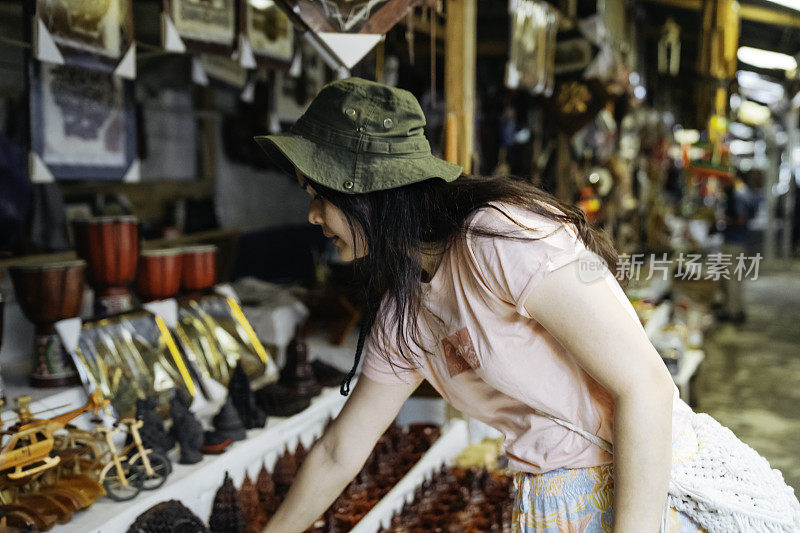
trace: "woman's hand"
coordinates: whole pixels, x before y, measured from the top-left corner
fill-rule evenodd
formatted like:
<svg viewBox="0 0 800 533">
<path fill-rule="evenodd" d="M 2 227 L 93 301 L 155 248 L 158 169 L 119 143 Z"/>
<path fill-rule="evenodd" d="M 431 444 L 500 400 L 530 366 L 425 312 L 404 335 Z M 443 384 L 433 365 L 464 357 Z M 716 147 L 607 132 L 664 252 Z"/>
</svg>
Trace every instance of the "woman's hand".
<svg viewBox="0 0 800 533">
<path fill-rule="evenodd" d="M 573 262 L 546 275 L 525 302 L 525 309 L 573 355 L 582 368 L 611 393 L 615 400 L 614 431 L 615 522 L 614 532 L 655 532 L 659 530 L 667 494 L 671 461 L 671 421 L 674 384 L 668 371 L 634 315 L 617 298 L 607 277 L 584 282 L 579 275 L 580 262 Z"/>
<path fill-rule="evenodd" d="M 412 385 L 376 383 L 365 376 L 361 376 L 341 412 L 317 443 L 312 448 L 301 467 L 286 498 L 262 533 L 291 533 L 305 531 L 330 505 L 362 467 L 380 436 L 394 419 L 404 402 L 416 388 L 417 384 Z"/>
</svg>

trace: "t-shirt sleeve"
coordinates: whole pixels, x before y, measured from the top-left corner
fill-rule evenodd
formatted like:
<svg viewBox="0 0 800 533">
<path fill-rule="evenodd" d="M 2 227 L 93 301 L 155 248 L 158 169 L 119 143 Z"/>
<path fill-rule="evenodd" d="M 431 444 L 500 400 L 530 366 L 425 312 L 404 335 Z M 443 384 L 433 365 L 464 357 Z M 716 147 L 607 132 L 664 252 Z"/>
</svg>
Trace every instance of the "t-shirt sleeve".
<svg viewBox="0 0 800 533">
<path fill-rule="evenodd" d="M 373 328 L 373 332 L 365 343 L 363 351 L 363 363 L 361 369 L 361 374 L 379 383 L 394 384 L 420 384 L 424 377 L 419 370 L 411 368 L 394 347 L 385 347 L 385 343 L 376 341 L 377 328 Z"/>
<path fill-rule="evenodd" d="M 547 274 L 575 261 L 592 257 L 596 269 L 599 258 L 587 249 L 572 227 L 532 213 L 521 215 L 515 213 L 513 217 L 529 229 L 522 228 L 495 210 L 487 210 L 473 222 L 478 226 L 509 235 L 518 239 L 510 239 L 469 234 L 467 238 L 467 252 L 478 279 L 492 294 L 513 306 L 518 313 L 528 318 L 532 318 L 524 307 L 525 301 Z"/>
</svg>

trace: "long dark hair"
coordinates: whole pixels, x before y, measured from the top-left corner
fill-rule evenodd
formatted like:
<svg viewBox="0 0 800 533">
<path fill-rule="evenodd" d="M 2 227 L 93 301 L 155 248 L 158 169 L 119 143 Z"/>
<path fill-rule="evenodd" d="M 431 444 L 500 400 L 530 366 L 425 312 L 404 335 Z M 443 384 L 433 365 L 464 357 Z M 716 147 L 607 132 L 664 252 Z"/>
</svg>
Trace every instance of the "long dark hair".
<svg viewBox="0 0 800 533">
<path fill-rule="evenodd" d="M 395 345 L 409 368 L 417 368 L 417 351 L 430 352 L 413 340 L 419 338 L 417 321 L 406 317 L 418 317 L 422 306 L 423 267 L 420 258 L 420 251 L 426 244 L 441 243 L 446 251 L 456 240 L 464 237 L 468 231 L 474 235 L 498 238 L 536 240 L 507 234 L 502 234 L 480 227 L 468 227 L 470 214 L 497 201 L 518 206 L 557 222 L 572 225 L 581 241 L 611 268 L 617 263 L 618 255 L 606 234 L 589 224 L 582 210 L 560 201 L 552 195 L 526 182 L 509 178 L 483 177 L 462 174 L 457 180 L 448 183 L 440 179 L 432 179 L 396 188 L 358 195 L 344 194 L 313 182 L 313 187 L 318 194 L 342 211 L 348 221 L 353 241 L 364 238 L 367 254 L 354 262 L 359 286 L 364 292 L 365 306 L 353 368 L 342 384 L 342 395 L 348 395 L 349 383 L 357 368 L 365 340 L 376 323 L 379 327 L 383 346 Z M 395 339 L 387 339 L 389 329 L 395 332 Z"/>
</svg>

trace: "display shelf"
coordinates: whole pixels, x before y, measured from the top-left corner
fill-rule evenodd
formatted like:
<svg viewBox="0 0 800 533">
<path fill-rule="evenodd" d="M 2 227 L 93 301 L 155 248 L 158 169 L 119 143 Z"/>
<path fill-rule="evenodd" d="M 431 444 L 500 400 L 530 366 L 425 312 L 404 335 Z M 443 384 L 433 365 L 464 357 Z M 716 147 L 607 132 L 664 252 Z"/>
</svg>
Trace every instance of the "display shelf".
<svg viewBox="0 0 800 533">
<path fill-rule="evenodd" d="M 53 528 L 53 533 L 80 532 L 114 533 L 126 532 L 137 516 L 158 503 L 172 499 L 179 500 L 207 524 L 215 494 L 228 471 L 238 488 L 247 472 L 254 481 L 263 462 L 269 470 L 287 446 L 293 450 L 299 439 L 308 448 L 321 434 L 328 419 L 338 413 L 347 398 L 340 395 L 338 389 L 327 388 L 314 400 L 309 408 L 290 418 L 270 417 L 265 429 L 249 430 L 247 439 L 234 443 L 223 455 L 206 455 L 201 462 L 195 465 L 182 465 L 175 462 L 173 471 L 164 486 L 154 491 L 143 491 L 134 499 L 128 502 L 115 502 L 106 498 L 100 500 L 87 510 L 76 513 L 75 518 L 67 524 Z"/>
<path fill-rule="evenodd" d="M 441 436 L 436 442 L 423 456 L 420 460 L 380 502 L 352 529 L 350 533 L 375 533 L 382 527 L 389 526 L 392 516 L 401 510 L 404 504 L 413 500 L 416 488 L 426 480 L 431 478 L 436 471 L 444 464 L 451 464 L 453 459 L 469 444 L 468 424 L 463 420 L 453 420 L 444 429 Z"/>
</svg>

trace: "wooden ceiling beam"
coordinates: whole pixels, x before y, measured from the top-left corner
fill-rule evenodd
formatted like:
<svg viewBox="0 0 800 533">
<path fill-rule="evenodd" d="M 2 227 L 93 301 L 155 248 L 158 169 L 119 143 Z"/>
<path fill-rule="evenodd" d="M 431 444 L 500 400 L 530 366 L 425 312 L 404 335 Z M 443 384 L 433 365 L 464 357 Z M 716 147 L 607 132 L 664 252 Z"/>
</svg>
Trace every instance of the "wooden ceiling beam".
<svg viewBox="0 0 800 533">
<path fill-rule="evenodd" d="M 792 14 L 782 10 L 775 9 L 747 4 L 740 4 L 739 13 L 741 19 L 771 25 L 800 28 L 800 14 Z M 642 0 L 648 3 L 662 5 L 675 8 L 696 11 L 700 11 L 701 7 L 701 0 Z"/>
</svg>

